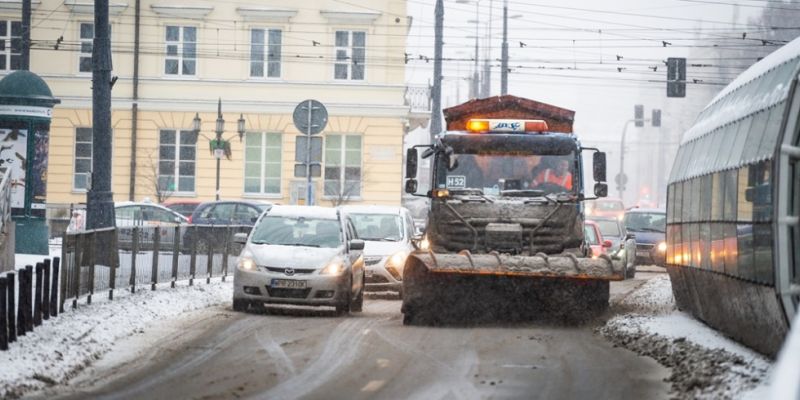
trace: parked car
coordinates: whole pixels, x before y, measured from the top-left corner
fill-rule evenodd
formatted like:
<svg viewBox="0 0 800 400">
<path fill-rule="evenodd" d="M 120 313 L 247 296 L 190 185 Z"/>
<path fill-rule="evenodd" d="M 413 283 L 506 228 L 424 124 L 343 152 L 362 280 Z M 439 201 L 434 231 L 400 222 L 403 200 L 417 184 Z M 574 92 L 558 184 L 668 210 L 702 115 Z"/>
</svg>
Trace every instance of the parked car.
<svg viewBox="0 0 800 400">
<path fill-rule="evenodd" d="M 666 210 L 654 209 L 635 208 L 627 211 L 623 222 L 627 233 L 635 234 L 636 248 L 636 265 L 654 265 L 664 266 L 667 245 L 665 240 L 666 222 Z"/>
<path fill-rule="evenodd" d="M 402 296 L 402 282 L 403 270 L 407 256 L 413 250 L 412 239 L 416 234 L 415 222 L 406 208 L 402 207 L 378 206 L 345 206 L 341 208 L 347 212 L 356 230 L 357 236 L 365 242 L 364 256 L 366 289 L 372 291 L 384 291 L 389 290 L 398 292 Z"/>
<path fill-rule="evenodd" d="M 596 217 L 612 217 L 622 220 L 624 216 L 625 210 L 623 203 L 620 199 L 612 198 L 602 198 L 587 202 L 586 207 L 586 213 L 587 217 L 595 218 Z"/>
<path fill-rule="evenodd" d="M 186 217 L 190 217 L 196 208 L 202 203 L 200 200 L 188 199 L 175 199 L 171 200 L 165 201 L 162 205 Z"/>
<path fill-rule="evenodd" d="M 250 305 L 261 303 L 278 303 L 315 306 L 334 306 L 338 315 L 351 311 L 361 311 L 363 303 L 364 265 L 362 254 L 365 245 L 364 241 L 357 238 L 355 228 L 345 212 L 338 209 L 313 206 L 274 206 L 259 219 L 248 237 L 243 233 L 236 234 L 233 240 L 244 245 L 240 254 L 234 276 L 233 310 L 244 311 Z"/>
<path fill-rule="evenodd" d="M 200 203 L 189 218 L 189 222 L 193 225 L 228 225 L 253 226 L 260 215 L 271 207 L 271 203 L 258 201 L 236 200 L 220 200 Z M 198 253 L 203 254 L 207 252 L 209 248 L 219 243 L 219 229 L 198 227 L 187 230 L 183 237 L 184 249 L 190 249 L 195 245 Z M 194 244 L 195 236 L 198 243 Z"/>
<path fill-rule="evenodd" d="M 614 217 L 592 217 L 591 221 L 595 222 L 597 224 L 604 239 L 611 241 L 612 245 L 609 249 L 609 253 L 613 253 L 620 249 L 625 240 L 626 234 L 622 221 Z"/>
<path fill-rule="evenodd" d="M 587 220 L 584 225 L 585 242 L 590 246 L 592 259 L 604 254 L 608 254 L 608 249 L 612 247 L 612 241 L 604 239 L 597 223 L 593 221 Z"/>
</svg>

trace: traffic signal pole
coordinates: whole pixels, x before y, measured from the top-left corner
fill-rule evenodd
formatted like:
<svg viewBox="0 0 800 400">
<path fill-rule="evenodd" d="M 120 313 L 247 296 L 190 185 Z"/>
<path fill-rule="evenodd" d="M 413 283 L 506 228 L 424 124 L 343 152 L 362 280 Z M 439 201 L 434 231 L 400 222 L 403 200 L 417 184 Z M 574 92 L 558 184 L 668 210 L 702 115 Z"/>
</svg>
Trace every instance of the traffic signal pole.
<svg viewBox="0 0 800 400">
<path fill-rule="evenodd" d="M 441 102 L 442 68 L 443 46 L 443 23 L 444 13 L 443 0 L 437 0 L 435 8 L 435 36 L 434 59 L 433 84 L 432 91 L 432 104 L 430 128 L 430 140 L 432 144 L 434 137 L 442 131 L 441 118 Z"/>
</svg>

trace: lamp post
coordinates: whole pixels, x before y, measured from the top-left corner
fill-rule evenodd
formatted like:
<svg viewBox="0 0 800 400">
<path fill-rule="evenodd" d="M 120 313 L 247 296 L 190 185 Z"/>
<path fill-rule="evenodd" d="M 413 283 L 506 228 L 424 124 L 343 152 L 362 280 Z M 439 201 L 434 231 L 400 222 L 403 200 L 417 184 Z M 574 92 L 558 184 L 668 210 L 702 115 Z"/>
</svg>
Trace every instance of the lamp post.
<svg viewBox="0 0 800 400">
<path fill-rule="evenodd" d="M 222 115 L 221 108 L 221 97 L 218 101 L 218 113 L 215 128 L 215 139 L 211 141 L 211 148 L 216 159 L 216 174 L 215 199 L 220 201 L 220 169 L 221 165 L 220 161 L 223 156 L 227 156 L 230 160 L 230 145 L 228 140 L 223 140 L 225 121 Z M 242 113 L 237 121 L 237 132 L 241 143 L 245 132 L 245 120 Z M 199 135 L 201 128 L 201 120 L 197 112 L 193 120 L 193 131 Z"/>
</svg>

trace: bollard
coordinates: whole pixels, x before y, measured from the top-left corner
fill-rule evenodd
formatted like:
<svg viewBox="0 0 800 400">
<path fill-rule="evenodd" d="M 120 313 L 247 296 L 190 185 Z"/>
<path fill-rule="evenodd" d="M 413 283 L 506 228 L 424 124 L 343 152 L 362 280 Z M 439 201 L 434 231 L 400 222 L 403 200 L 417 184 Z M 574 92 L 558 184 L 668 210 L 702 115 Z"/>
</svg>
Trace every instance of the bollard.
<svg viewBox="0 0 800 400">
<path fill-rule="evenodd" d="M 34 324 L 33 317 L 33 265 L 26 265 L 25 269 L 26 279 L 26 294 L 25 296 L 26 300 L 25 313 L 26 311 L 25 321 L 26 325 L 25 328 L 26 332 L 32 332 Z"/>
<path fill-rule="evenodd" d="M 18 271 L 18 290 L 17 313 L 17 319 L 16 324 L 18 336 L 24 336 L 26 333 L 26 329 L 27 325 L 25 319 L 27 315 L 25 312 L 25 307 L 26 301 L 25 297 L 26 291 L 25 289 L 27 285 L 25 281 L 27 275 L 24 268 L 19 270 Z"/>
<path fill-rule="evenodd" d="M 49 258 L 44 260 L 43 267 L 43 276 L 42 299 L 41 303 L 42 307 L 42 317 L 44 320 L 48 320 L 50 316 L 50 302 L 51 304 L 50 293 L 51 261 Z"/>
<path fill-rule="evenodd" d="M 55 317 L 60 311 L 63 312 L 63 302 L 61 303 L 61 307 L 59 311 L 58 293 L 58 286 L 60 278 L 60 258 L 56 256 L 53 260 L 53 264 L 52 279 L 51 284 L 52 284 L 50 305 L 51 315 Z"/>
<path fill-rule="evenodd" d="M 8 326 L 8 338 L 10 343 L 16 341 L 17 333 L 17 329 L 15 307 L 16 303 L 15 288 L 15 278 L 16 274 L 13 272 L 6 273 L 7 283 L 7 300 L 8 316 L 7 320 Z"/>
<path fill-rule="evenodd" d="M 40 326 L 42 322 L 42 292 L 43 280 L 42 282 L 43 274 L 43 264 L 40 262 L 38 262 L 35 267 L 36 276 L 35 279 L 35 284 L 33 296 L 34 301 L 33 310 L 33 322 L 34 326 Z"/>
<path fill-rule="evenodd" d="M 7 307 L 6 303 L 7 293 L 7 279 L 4 277 L 0 277 L 0 350 L 7 350 L 9 341 L 8 339 L 7 316 Z"/>
</svg>

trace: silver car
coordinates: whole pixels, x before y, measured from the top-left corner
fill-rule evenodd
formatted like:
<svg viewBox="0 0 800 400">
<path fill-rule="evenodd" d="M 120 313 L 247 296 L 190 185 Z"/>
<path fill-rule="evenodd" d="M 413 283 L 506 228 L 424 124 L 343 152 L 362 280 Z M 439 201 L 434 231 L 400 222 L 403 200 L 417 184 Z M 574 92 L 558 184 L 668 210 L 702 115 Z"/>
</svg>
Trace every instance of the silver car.
<svg viewBox="0 0 800 400">
<path fill-rule="evenodd" d="M 334 306 L 338 315 L 352 311 L 361 312 L 363 303 L 364 267 L 362 256 L 365 242 L 357 238 L 352 223 L 343 211 L 332 208 L 305 206 L 274 206 L 259 218 L 248 237 L 244 234 L 236 234 L 234 241 L 244 244 L 234 275 L 233 310 L 244 311 L 251 305 L 262 303 L 278 303 L 313 306 Z"/>
</svg>

